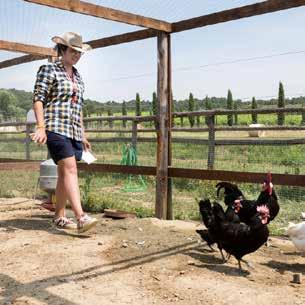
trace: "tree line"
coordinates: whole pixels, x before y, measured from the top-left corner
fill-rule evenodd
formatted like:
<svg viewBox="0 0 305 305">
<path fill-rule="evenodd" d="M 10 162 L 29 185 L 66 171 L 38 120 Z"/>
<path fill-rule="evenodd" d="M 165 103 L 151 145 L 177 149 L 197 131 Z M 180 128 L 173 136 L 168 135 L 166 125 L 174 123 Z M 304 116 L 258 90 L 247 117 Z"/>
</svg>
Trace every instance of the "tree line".
<svg viewBox="0 0 305 305">
<path fill-rule="evenodd" d="M 243 101 L 233 98 L 232 90 L 228 89 L 227 97 L 211 97 L 207 96 L 203 99 L 195 98 L 193 94 L 189 92 L 189 98 L 182 100 L 175 100 L 172 93 L 172 111 L 181 112 L 187 111 L 187 112 L 203 110 L 222 109 L 228 109 L 232 110 L 243 109 L 256 109 L 260 107 L 277 107 L 281 108 L 287 105 L 305 106 L 305 97 L 291 98 L 286 99 L 282 82 L 279 82 L 278 98 L 266 100 L 256 99 L 254 96 L 251 101 Z M 135 115 L 140 116 L 144 114 L 155 115 L 157 112 L 157 94 L 153 91 L 151 100 L 142 100 L 139 93 L 136 92 L 135 99 L 121 102 L 109 101 L 103 103 L 89 99 L 85 99 L 83 109 L 84 117 L 112 115 Z M 21 90 L 13 89 L 0 89 L 0 121 L 20 121 L 24 120 L 27 112 L 32 106 L 32 93 Z M 227 116 L 227 126 L 238 125 L 238 114 L 231 114 Z M 200 124 L 200 117 L 188 117 L 189 125 L 192 127 Z M 285 113 L 279 113 L 277 120 L 278 125 L 285 125 Z M 257 114 L 252 114 L 252 123 L 257 123 Z M 185 118 L 181 117 L 180 125 L 183 126 Z M 305 123 L 305 115 L 302 113 L 302 124 Z M 123 122 L 124 126 L 126 126 L 126 122 Z"/>
</svg>

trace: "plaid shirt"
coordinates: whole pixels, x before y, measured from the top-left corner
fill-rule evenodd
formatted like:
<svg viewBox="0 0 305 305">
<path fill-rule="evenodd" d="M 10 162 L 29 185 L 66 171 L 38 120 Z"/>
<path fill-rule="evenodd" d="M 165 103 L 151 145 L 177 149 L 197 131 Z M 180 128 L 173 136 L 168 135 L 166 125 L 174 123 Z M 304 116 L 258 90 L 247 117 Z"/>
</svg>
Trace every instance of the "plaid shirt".
<svg viewBox="0 0 305 305">
<path fill-rule="evenodd" d="M 46 130 L 54 132 L 76 140 L 81 141 L 83 136 L 82 129 L 81 115 L 82 111 L 84 86 L 82 79 L 76 68 L 73 67 L 74 81 L 77 87 L 77 102 L 73 103 L 72 99 L 73 95 L 73 83 L 69 78 L 62 62 L 58 61 L 56 62 L 41 66 L 38 71 L 34 91 L 33 103 L 40 101 L 43 103 L 44 111 L 44 119 Z"/>
</svg>

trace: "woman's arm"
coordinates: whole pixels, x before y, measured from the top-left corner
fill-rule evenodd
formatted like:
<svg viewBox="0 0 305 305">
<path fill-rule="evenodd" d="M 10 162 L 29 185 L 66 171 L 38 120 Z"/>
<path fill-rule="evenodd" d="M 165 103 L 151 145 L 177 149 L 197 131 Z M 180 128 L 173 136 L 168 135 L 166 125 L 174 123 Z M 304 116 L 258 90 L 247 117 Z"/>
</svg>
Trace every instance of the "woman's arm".
<svg viewBox="0 0 305 305">
<path fill-rule="evenodd" d="M 33 106 L 33 107 L 35 114 L 37 124 L 35 133 L 31 134 L 31 136 L 32 140 L 40 144 L 45 144 L 47 139 L 44 122 L 43 103 L 40 101 L 36 101 Z"/>
<path fill-rule="evenodd" d="M 36 76 L 36 80 L 34 88 L 33 101 L 33 107 L 35 114 L 37 124 L 35 133 L 31 134 L 32 140 L 41 144 L 45 144 L 47 139 L 45 128 L 44 119 L 44 113 L 43 109 L 47 102 L 47 97 L 49 96 L 54 79 L 54 73 L 52 65 L 42 65 L 39 69 Z"/>
</svg>

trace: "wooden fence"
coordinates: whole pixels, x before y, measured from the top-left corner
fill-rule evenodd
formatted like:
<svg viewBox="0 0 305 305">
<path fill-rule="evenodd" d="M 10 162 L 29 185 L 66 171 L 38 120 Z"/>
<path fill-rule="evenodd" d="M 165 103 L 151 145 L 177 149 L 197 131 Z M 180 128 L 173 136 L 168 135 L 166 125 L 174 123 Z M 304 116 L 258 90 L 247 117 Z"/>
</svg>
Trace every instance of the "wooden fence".
<svg viewBox="0 0 305 305">
<path fill-rule="evenodd" d="M 292 113 L 300 115 L 305 111 L 305 108 L 267 108 L 269 109 L 229 110 L 218 110 L 187 112 L 173 113 L 173 118 L 178 117 L 202 116 L 207 117 L 207 127 L 203 128 L 193 127 L 195 128 L 174 127 L 170 128 L 172 133 L 181 132 L 201 133 L 205 132 L 208 133 L 207 139 L 175 137 L 170 138 L 172 143 L 203 145 L 208 145 L 207 168 L 211 170 L 214 168 L 215 158 L 215 150 L 216 146 L 236 145 L 274 145 L 278 146 L 289 145 L 301 145 L 305 144 L 305 138 L 281 139 L 263 139 L 259 138 L 239 139 L 226 139 L 216 140 L 216 133 L 222 131 L 234 132 L 243 131 L 305 131 L 305 126 L 263 126 L 259 127 L 237 126 L 221 126 L 217 127 L 215 124 L 215 119 L 217 115 L 239 114 L 250 114 L 254 113 L 259 114 L 282 113 Z M 119 142 L 123 143 L 130 142 L 135 148 L 138 142 L 143 143 L 156 143 L 156 137 L 137 137 L 141 133 L 153 133 L 158 131 L 154 128 L 139 128 L 140 124 L 144 122 L 155 122 L 156 116 L 108 116 L 106 117 L 92 117 L 83 119 L 85 124 L 94 122 L 98 123 L 102 122 L 106 122 L 113 128 L 87 128 L 85 133 L 90 134 L 96 133 L 101 134 L 106 133 L 131 134 L 131 137 L 114 136 L 116 137 L 89 137 L 90 143 L 115 143 Z M 25 144 L 25 160 L 31 160 L 30 147 L 30 134 L 34 128 L 34 124 L 28 124 L 25 122 L 17 122 L 13 123 L 9 122 L 7 123 L 0 123 L 0 127 L 8 126 L 23 127 L 22 131 L 0 131 L 0 135 L 26 134 L 24 138 L 14 138 L 0 139 L 0 142 L 21 142 Z M 113 121 L 131 121 L 132 129 L 121 128 L 119 129 L 113 127 Z"/>
<path fill-rule="evenodd" d="M 164 151 L 168 151 L 168 164 L 166 164 L 166 174 L 163 174 L 163 167 L 159 169 L 152 166 L 129 166 L 109 164 L 92 164 L 89 166 L 83 163 L 78 164 L 79 170 L 91 172 L 114 173 L 144 175 L 151 175 L 156 177 L 156 184 L 164 186 L 167 190 L 166 194 L 167 202 L 167 206 L 158 204 L 158 196 L 164 200 L 164 193 L 156 191 L 156 217 L 171 219 L 173 214 L 171 200 L 172 195 L 171 178 L 201 179 L 199 180 L 222 180 L 245 183 L 261 183 L 265 177 L 266 173 L 214 170 L 215 148 L 218 145 L 288 145 L 305 144 L 305 138 L 285 139 L 269 140 L 271 139 L 217 140 L 215 134 L 220 131 L 242 131 L 265 130 L 305 130 L 305 126 L 281 126 L 259 127 L 255 128 L 242 126 L 226 127 L 215 125 L 215 117 L 218 115 L 259 113 L 278 113 L 282 112 L 302 114 L 304 110 L 303 108 L 282 108 L 276 109 L 240 110 L 236 111 L 220 110 L 193 112 L 177 113 L 173 113 L 173 117 L 207 116 L 207 128 L 179 128 L 175 127 L 169 128 L 168 142 L 170 146 Z M 115 121 L 132 121 L 132 129 L 87 129 L 86 133 L 107 133 L 111 132 L 130 133 L 132 137 L 126 138 L 122 137 L 102 138 L 88 138 L 92 142 L 130 142 L 135 146 L 140 142 L 153 142 L 162 141 L 158 135 L 160 131 L 160 125 L 156 129 L 150 128 L 144 129 L 138 128 L 140 123 L 144 122 L 155 121 L 156 116 L 134 117 L 130 116 L 120 117 L 105 117 L 85 118 L 84 122 Z M 207 169 L 199 169 L 177 168 L 171 166 L 171 143 L 189 143 L 201 145 L 208 145 Z M 16 141 L 25 142 L 25 160 L 7 159 L 0 159 L 0 170 L 39 170 L 40 161 L 30 161 L 30 139 L 29 135 L 35 125 L 24 123 L 1 123 L 0 127 L 7 126 L 12 126 L 21 127 L 23 130 L 16 132 L 0 132 L 0 134 L 25 134 L 24 138 L 0 139 L 1 142 Z M 305 175 L 277 174 L 273 174 L 273 182 L 278 185 L 305 187 Z M 171 137 L 171 133 L 182 132 L 208 132 L 207 139 Z M 157 137 L 138 137 L 139 133 L 156 132 Z"/>
</svg>

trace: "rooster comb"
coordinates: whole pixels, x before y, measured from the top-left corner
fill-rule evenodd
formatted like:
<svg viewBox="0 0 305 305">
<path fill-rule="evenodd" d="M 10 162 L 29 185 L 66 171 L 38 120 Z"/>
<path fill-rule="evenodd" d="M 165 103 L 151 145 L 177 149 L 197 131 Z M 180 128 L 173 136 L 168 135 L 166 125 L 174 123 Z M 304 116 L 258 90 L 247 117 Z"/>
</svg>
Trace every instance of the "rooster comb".
<svg viewBox="0 0 305 305">
<path fill-rule="evenodd" d="M 257 212 L 261 214 L 265 214 L 269 215 L 269 209 L 266 205 L 262 205 L 257 207 Z"/>
</svg>

